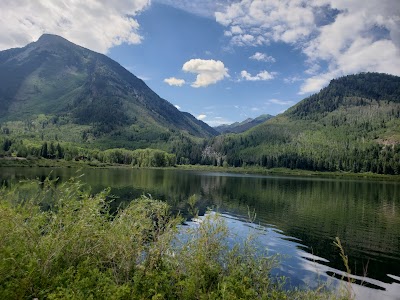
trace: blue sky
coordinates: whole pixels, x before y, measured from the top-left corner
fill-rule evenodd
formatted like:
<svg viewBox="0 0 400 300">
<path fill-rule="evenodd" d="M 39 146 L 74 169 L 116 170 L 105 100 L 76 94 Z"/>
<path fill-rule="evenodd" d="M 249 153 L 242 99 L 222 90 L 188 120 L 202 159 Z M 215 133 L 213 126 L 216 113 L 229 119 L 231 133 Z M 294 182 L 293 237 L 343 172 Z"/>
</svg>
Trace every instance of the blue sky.
<svg viewBox="0 0 400 300">
<path fill-rule="evenodd" d="M 0 49 L 22 46 L 37 39 L 43 32 L 58 34 L 78 44 L 93 50 L 107 54 L 137 76 L 143 79 L 150 88 L 183 111 L 187 111 L 212 126 L 239 121 L 264 114 L 279 114 L 311 93 L 317 92 L 333 78 L 358 72 L 373 71 L 400 75 L 400 6 L 397 0 L 309 0 L 222 0 L 218 1 L 204 0 L 193 1 L 185 0 L 138 0 L 104 1 L 97 0 L 52 2 L 43 0 L 33 1 L 21 0 L 1 2 L 0 9 L 7 14 L 0 21 Z"/>
</svg>

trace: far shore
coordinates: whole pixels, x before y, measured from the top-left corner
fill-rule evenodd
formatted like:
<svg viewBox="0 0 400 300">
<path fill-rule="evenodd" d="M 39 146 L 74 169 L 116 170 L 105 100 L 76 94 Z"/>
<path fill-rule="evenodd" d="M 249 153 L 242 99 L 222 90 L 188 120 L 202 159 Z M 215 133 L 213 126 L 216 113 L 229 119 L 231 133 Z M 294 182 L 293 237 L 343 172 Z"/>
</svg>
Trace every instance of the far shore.
<svg viewBox="0 0 400 300">
<path fill-rule="evenodd" d="M 143 169 L 167 169 L 212 172 L 218 172 L 242 174 L 291 176 L 312 177 L 337 178 L 369 179 L 374 180 L 396 181 L 400 181 L 400 175 L 388 175 L 365 172 L 356 173 L 339 171 L 333 172 L 326 171 L 326 172 L 308 170 L 279 168 L 274 168 L 268 169 L 257 166 L 235 167 L 212 166 L 202 165 L 177 165 L 174 167 L 168 167 L 164 168 L 160 167 L 155 167 L 153 168 L 147 167 Z M 130 165 L 104 163 L 87 161 L 82 160 L 78 161 L 68 161 L 61 159 L 30 159 L 15 157 L 0 157 L 0 167 L 34 167 L 57 168 L 138 168 L 138 167 Z"/>
</svg>

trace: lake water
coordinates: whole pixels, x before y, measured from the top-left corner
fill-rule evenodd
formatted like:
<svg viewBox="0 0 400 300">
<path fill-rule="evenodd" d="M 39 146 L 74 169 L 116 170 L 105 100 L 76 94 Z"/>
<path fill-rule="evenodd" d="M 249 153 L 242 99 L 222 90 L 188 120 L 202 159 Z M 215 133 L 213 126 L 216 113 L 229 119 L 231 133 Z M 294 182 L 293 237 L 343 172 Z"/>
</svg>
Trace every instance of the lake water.
<svg viewBox="0 0 400 300">
<path fill-rule="evenodd" d="M 212 207 L 221 212 L 228 225 L 239 237 L 251 232 L 258 232 L 257 242 L 263 247 L 268 247 L 270 253 L 277 253 L 281 255 L 281 266 L 274 272 L 288 277 L 290 285 L 297 286 L 307 285 L 313 287 L 318 283 L 328 281 L 333 286 L 337 286 L 344 269 L 338 250 L 333 244 L 335 237 L 339 236 L 348 256 L 353 277 L 356 281 L 352 288 L 359 299 L 400 299 L 400 182 L 395 182 L 337 179 L 246 175 L 176 170 L 115 169 L 84 169 L 79 171 L 67 168 L 52 170 L 51 177 L 59 177 L 61 181 L 80 174 L 84 174 L 81 180 L 92 187 L 93 193 L 110 186 L 112 194 L 118 197 L 115 205 L 138 197 L 143 194 L 150 194 L 153 198 L 168 202 L 176 211 L 187 212 L 187 198 L 196 193 L 199 197 L 198 207 L 203 215 L 208 207 Z M 44 178 L 50 174 L 50 168 L 0 168 L 0 181 L 8 183 L 31 178 Z M 249 209 L 256 212 L 255 226 L 247 222 Z"/>
</svg>

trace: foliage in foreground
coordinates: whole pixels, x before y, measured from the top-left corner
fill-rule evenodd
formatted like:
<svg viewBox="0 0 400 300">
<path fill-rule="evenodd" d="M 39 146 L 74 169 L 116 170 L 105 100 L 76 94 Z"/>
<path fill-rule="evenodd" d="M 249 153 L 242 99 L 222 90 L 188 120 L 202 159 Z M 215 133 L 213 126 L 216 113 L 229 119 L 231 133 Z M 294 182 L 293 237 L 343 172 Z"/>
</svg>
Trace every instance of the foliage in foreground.
<svg viewBox="0 0 400 300">
<path fill-rule="evenodd" d="M 93 195 L 86 191 L 79 182 L 73 180 L 56 187 L 54 182 L 47 181 L 43 183 L 33 182 L 22 183 L 10 190 L 0 190 L 0 299 L 40 298 L 46 299 L 209 299 L 330 299 L 335 297 L 327 292 L 313 291 L 284 291 L 282 281 L 270 277 L 270 271 L 274 264 L 274 260 L 265 256 L 256 255 L 256 248 L 250 241 L 229 248 L 226 243 L 229 233 L 221 218 L 212 214 L 197 225 L 186 229 L 180 225 L 183 219 L 170 215 L 168 204 L 143 197 L 131 202 L 129 206 L 111 214 L 107 199 L 108 191 Z"/>
</svg>

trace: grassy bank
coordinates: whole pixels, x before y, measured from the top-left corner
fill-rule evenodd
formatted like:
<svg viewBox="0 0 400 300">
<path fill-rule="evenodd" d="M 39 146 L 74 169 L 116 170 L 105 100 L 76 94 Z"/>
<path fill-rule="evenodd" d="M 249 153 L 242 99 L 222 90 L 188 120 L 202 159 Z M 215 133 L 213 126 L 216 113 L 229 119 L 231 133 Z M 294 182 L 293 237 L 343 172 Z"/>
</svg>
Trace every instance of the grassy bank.
<svg viewBox="0 0 400 300">
<path fill-rule="evenodd" d="M 2 222 L 0 229 L 0 299 L 7 299 L 173 299 L 337 299 L 335 295 L 323 290 L 284 290 L 282 279 L 272 277 L 270 271 L 275 265 L 275 259 L 259 253 L 250 239 L 232 247 L 228 247 L 226 241 L 230 236 L 222 218 L 214 214 L 207 216 L 196 226 L 190 227 L 182 226 L 182 217 L 170 215 L 168 204 L 143 197 L 131 202 L 130 205 L 111 214 L 106 198 L 107 190 L 93 196 L 77 181 L 71 180 L 57 186 L 53 183 L 23 182 L 11 189 L 0 191 L 0 218 Z"/>
</svg>

